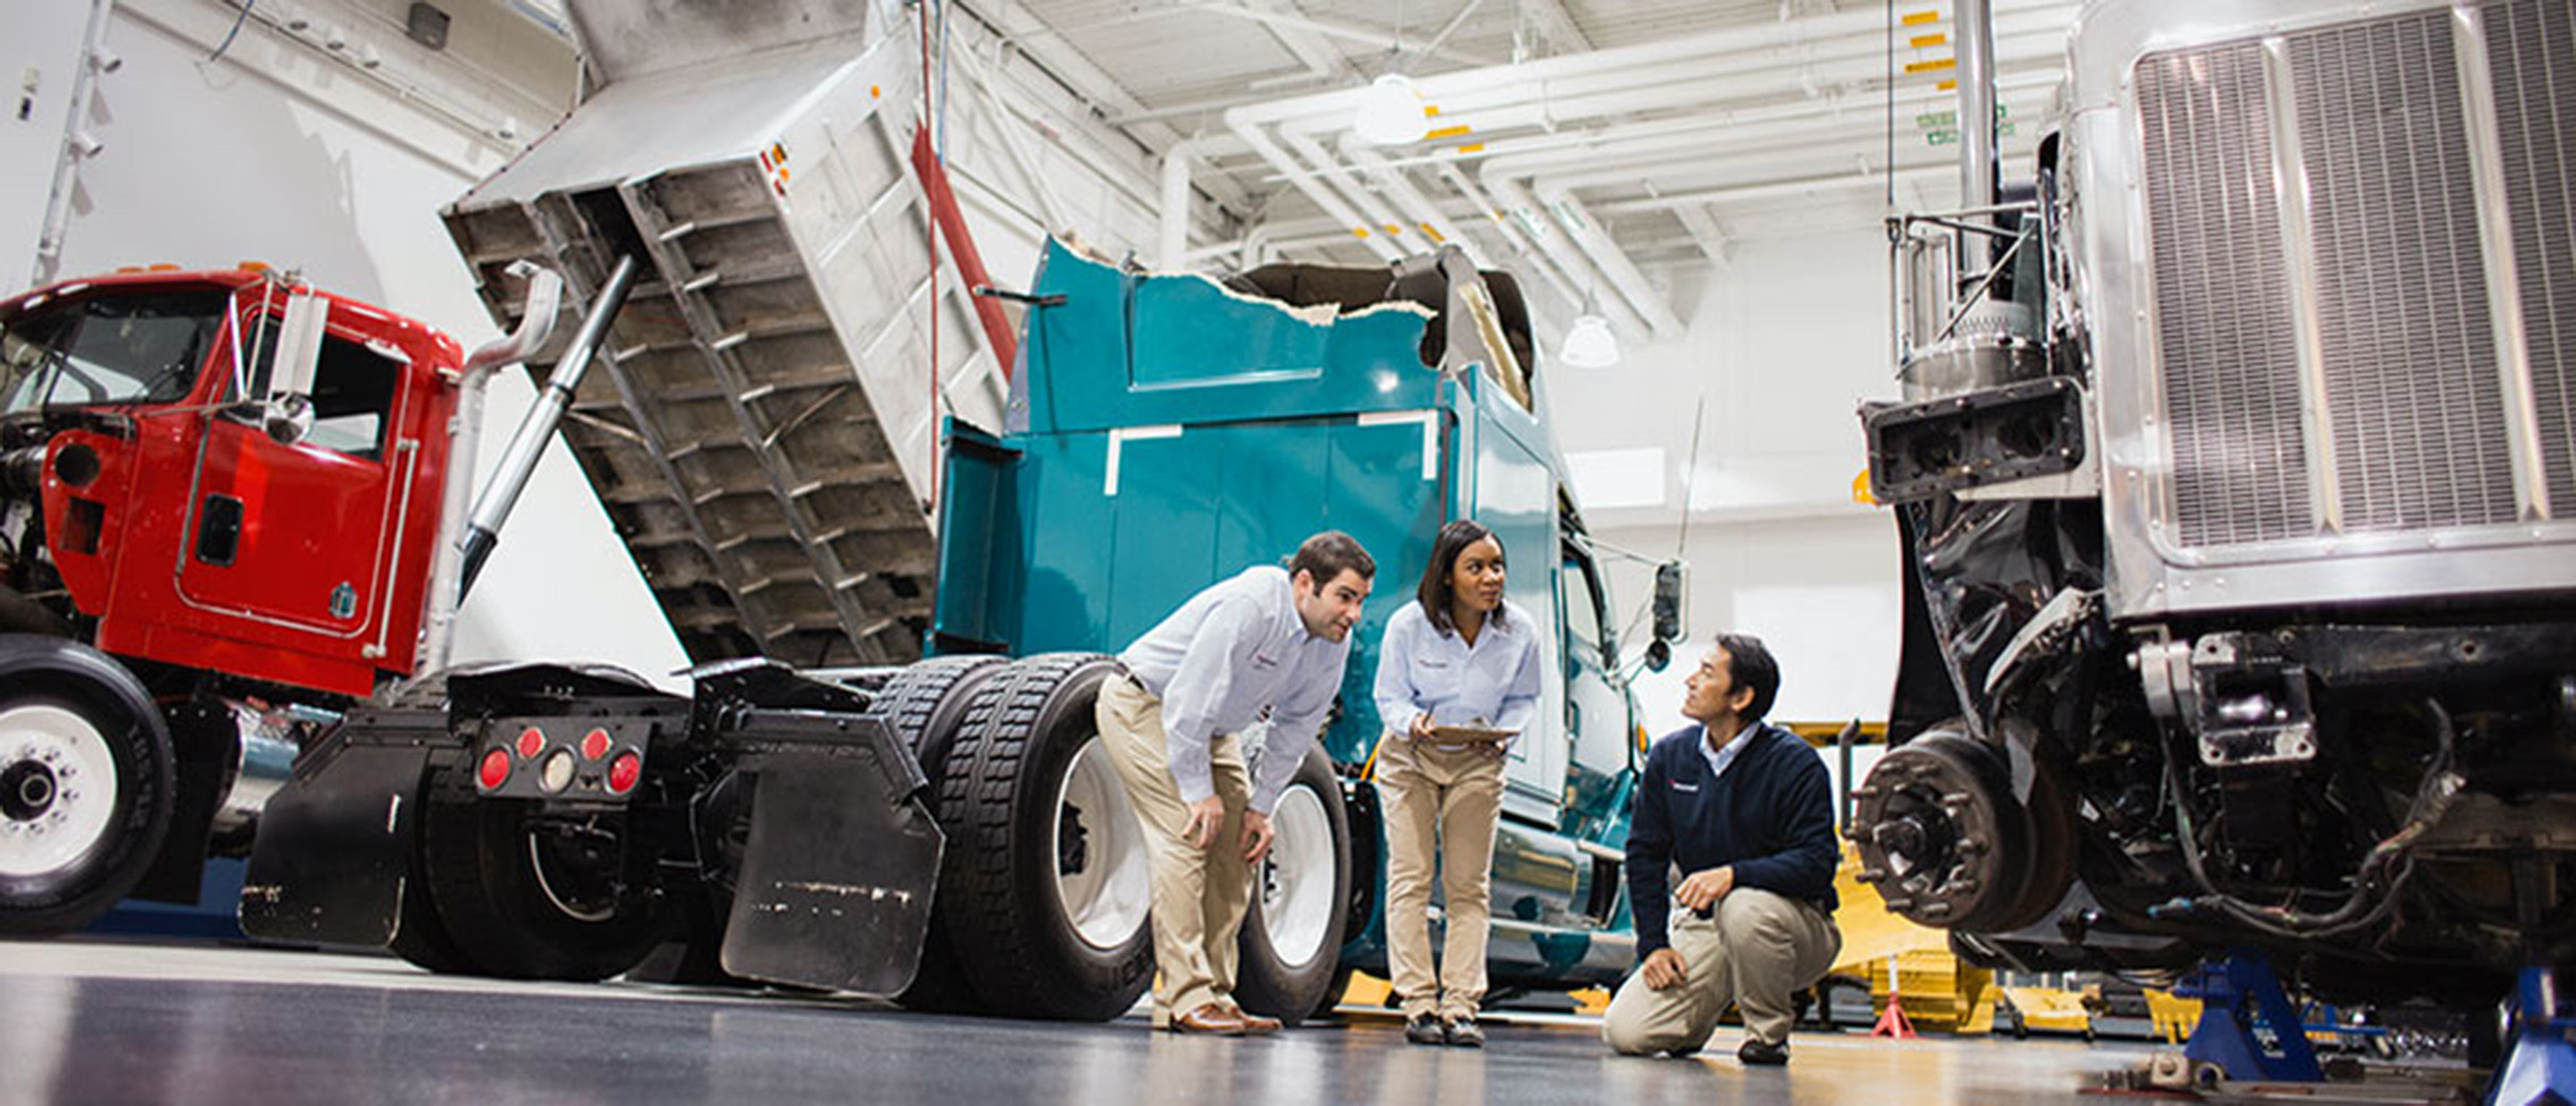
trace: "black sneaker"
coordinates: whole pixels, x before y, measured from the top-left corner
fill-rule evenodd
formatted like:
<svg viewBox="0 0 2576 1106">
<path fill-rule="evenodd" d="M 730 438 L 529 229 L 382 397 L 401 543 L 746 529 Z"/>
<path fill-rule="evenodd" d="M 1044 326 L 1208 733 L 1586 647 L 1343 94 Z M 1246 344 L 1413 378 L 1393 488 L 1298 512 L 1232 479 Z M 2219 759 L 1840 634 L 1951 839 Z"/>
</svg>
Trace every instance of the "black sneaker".
<svg viewBox="0 0 2576 1106">
<path fill-rule="evenodd" d="M 1437 1046 L 1448 1043 L 1444 1023 L 1433 1013 L 1425 1012 L 1413 1015 L 1407 1020 L 1405 1031 L 1406 1039 L 1413 1044 Z"/>
<path fill-rule="evenodd" d="M 1445 1023 L 1446 1043 L 1455 1047 L 1478 1048 L 1484 1047 L 1485 1037 L 1476 1020 L 1471 1015 L 1450 1020 Z"/>
<path fill-rule="evenodd" d="M 1738 1058 L 1741 1063 L 1751 1066 L 1781 1066 L 1788 1063 L 1790 1056 L 1789 1044 L 1784 1040 L 1780 1042 L 1765 1042 L 1749 1036 L 1738 1049 Z"/>
</svg>

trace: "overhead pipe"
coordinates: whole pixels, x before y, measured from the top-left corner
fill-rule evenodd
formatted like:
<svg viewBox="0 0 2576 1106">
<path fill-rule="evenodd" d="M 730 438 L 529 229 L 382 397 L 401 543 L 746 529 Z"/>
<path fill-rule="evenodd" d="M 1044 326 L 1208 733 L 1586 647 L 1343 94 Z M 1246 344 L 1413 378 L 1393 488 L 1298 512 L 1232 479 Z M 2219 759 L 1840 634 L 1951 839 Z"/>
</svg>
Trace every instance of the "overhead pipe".
<svg viewBox="0 0 2576 1106">
<path fill-rule="evenodd" d="M 1579 120 L 1691 108 L 1799 88 L 1816 89 L 1877 82 L 1885 78 L 1884 42 L 1874 35 L 1866 42 L 1813 43 L 1798 49 L 1703 59 L 1691 64 L 1672 64 L 1641 72 L 1619 72 L 1516 89 L 1484 101 L 1425 96 L 1439 107 L 1442 119 L 1471 123 L 1481 135 L 1535 128 L 1558 128 Z M 2061 57 L 2065 42 L 2064 15 L 2045 11 L 2018 14 L 2000 32 L 2016 60 L 2047 62 Z M 1278 122 L 1283 134 L 1345 127 L 1348 115 L 1310 114 Z M 1705 117 L 1690 121 L 1704 127 L 1719 124 Z"/>
<path fill-rule="evenodd" d="M 1716 207 L 1866 185 L 1883 186 L 1891 174 L 1846 172 L 1683 192 L 1602 204 L 1601 209 L 1614 215 L 1695 207 Z M 1923 183 L 1946 175 L 1951 171 L 1946 159 L 1930 159 L 1900 168 L 1891 176 L 1899 183 Z"/>
<path fill-rule="evenodd" d="M 1507 178 L 1485 178 L 1481 182 L 1494 198 L 1501 202 L 1507 217 L 1519 217 L 1534 244 L 1584 290 L 1581 302 L 1596 302 L 1612 321 L 1639 335 L 1652 333 L 1656 326 L 1638 306 L 1612 285 L 1609 275 L 1601 271 L 1584 251 L 1570 242 L 1567 234 L 1518 183 Z"/>
<path fill-rule="evenodd" d="M 1665 179 L 1717 173 L 1741 177 L 1736 162 L 1784 154 L 1820 156 L 1828 151 L 1843 155 L 1864 155 L 1874 162 L 1884 159 L 1883 134 L 1875 127 L 1854 127 L 1838 131 L 1819 126 L 1815 121 L 1786 121 L 1745 128 L 1739 135 L 1717 137 L 1648 159 L 1601 158 L 1602 167 L 1566 163 L 1565 159 L 1497 159 L 1498 171 L 1521 176 L 1537 175 L 1546 184 L 1576 189 L 1634 184 L 1648 178 Z M 2024 102 L 2025 107 L 2041 106 L 2043 93 L 2033 92 Z"/>
<path fill-rule="evenodd" d="M 1735 53 L 1777 58 L 1785 50 L 1849 39 L 1851 51 L 1884 59 L 1884 14 L 1872 10 L 1728 29 L 1682 38 L 1541 60 L 1426 76 L 1415 80 L 1426 101 L 1438 104 L 1445 118 L 1522 103 L 1555 103 L 1623 89 L 1646 89 L 1707 77 L 1712 63 Z M 1231 108 L 1226 115 L 1249 122 L 1278 123 L 1307 119 L 1347 119 L 1358 106 L 1365 89 L 1354 87 Z M 2001 0 L 2000 7 L 2013 14 L 2038 13 L 2030 21 L 2051 20 L 2059 30 L 2079 5 L 2062 0 Z"/>
<path fill-rule="evenodd" d="M 1161 167 L 1161 199 L 1157 259 L 1158 266 L 1166 271 L 1180 271 L 1188 267 L 1188 232 L 1190 217 L 1190 182 L 1194 143 L 1187 139 L 1174 144 L 1163 156 Z"/>
<path fill-rule="evenodd" d="M 1388 243 L 1402 256 L 1425 251 L 1410 248 L 1405 235 L 1412 232 L 1412 223 L 1377 192 L 1364 184 L 1330 152 L 1308 135 L 1282 132 L 1278 136 L 1282 145 L 1299 160 L 1299 167 L 1308 169 L 1351 200 L 1361 212 L 1372 220 L 1371 230 L 1387 236 Z"/>
<path fill-rule="evenodd" d="M 1354 135 L 1346 135 L 1337 143 L 1338 153 L 1375 180 L 1400 209 L 1399 217 L 1410 219 L 1431 241 L 1426 248 L 1433 248 L 1453 240 L 1465 251 L 1472 264 L 1481 269 L 1490 267 L 1490 260 L 1481 246 L 1454 225 L 1447 225 L 1448 217 L 1402 173 L 1387 166 L 1384 160 Z"/>
<path fill-rule="evenodd" d="M 1497 141 L 1489 143 L 1479 164 L 1503 167 L 1499 171 L 1528 176 L 1559 166 L 1580 166 L 1608 172 L 1607 165 L 1651 164 L 1689 160 L 1713 151 L 1758 146 L 1767 140 L 1815 134 L 1820 117 L 1846 116 L 1875 139 L 1881 137 L 1879 113 L 1887 101 L 1874 93 L 1851 93 L 1820 99 L 1741 110 L 1718 122 L 1697 122 L 1687 127 L 1646 124 L 1611 125 L 1574 140 L 1520 143 Z M 2018 75 L 2008 86 L 2040 104 L 2058 80 L 2055 73 L 2034 71 Z M 1947 94 L 1934 92 L 1899 98 L 1898 106 L 1927 106 L 1948 99 Z M 2039 51 L 2031 51 L 2031 61 L 2047 56 Z"/>
<path fill-rule="evenodd" d="M 1554 214 L 1576 248 L 1584 252 L 1610 279 L 1612 287 L 1628 298 L 1657 337 L 1677 337 L 1685 333 L 1685 326 L 1663 297 L 1608 235 L 1579 199 L 1563 188 L 1547 182 L 1536 189 L 1536 198 Z"/>
<path fill-rule="evenodd" d="M 1453 163 L 1444 163 L 1438 166 L 1439 175 L 1455 190 L 1467 199 L 1515 253 L 1528 259 L 1531 267 L 1559 293 L 1567 304 L 1579 307 L 1585 297 L 1565 276 L 1561 267 L 1538 248 L 1518 225 L 1466 174 Z"/>
<path fill-rule="evenodd" d="M 1362 244 L 1383 260 L 1392 261 L 1402 257 L 1402 251 L 1371 230 L 1366 219 L 1304 169 L 1263 132 L 1263 124 L 1238 110 L 1229 110 L 1223 117 L 1228 129 L 1268 163 L 1288 173 L 1288 181 L 1329 216 L 1356 233 Z"/>
</svg>

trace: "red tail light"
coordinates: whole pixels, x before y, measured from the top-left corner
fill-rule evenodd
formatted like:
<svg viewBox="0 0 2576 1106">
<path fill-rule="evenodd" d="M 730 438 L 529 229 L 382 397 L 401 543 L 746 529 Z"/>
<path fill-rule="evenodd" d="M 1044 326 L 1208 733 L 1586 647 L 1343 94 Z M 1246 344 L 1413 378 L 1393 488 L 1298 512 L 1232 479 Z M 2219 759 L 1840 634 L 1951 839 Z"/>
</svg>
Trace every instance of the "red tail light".
<svg viewBox="0 0 2576 1106">
<path fill-rule="evenodd" d="M 596 761 L 606 756 L 610 746 L 610 739 L 604 729 L 594 728 L 585 735 L 581 744 L 581 755 L 585 760 Z"/>
<path fill-rule="evenodd" d="M 641 760 L 639 753 L 629 750 L 618 755 L 610 765 L 607 775 L 607 786 L 612 793 L 622 795 L 632 791 L 640 780 Z"/>
<path fill-rule="evenodd" d="M 542 732 L 534 727 L 528 727 L 518 737 L 516 747 L 519 759 L 534 759 L 544 748 L 544 738 Z"/>
<path fill-rule="evenodd" d="M 496 748 L 488 751 L 481 761 L 478 774 L 480 785 L 487 790 L 498 788 L 507 781 L 511 773 L 512 765 L 509 753 L 505 750 Z"/>
</svg>

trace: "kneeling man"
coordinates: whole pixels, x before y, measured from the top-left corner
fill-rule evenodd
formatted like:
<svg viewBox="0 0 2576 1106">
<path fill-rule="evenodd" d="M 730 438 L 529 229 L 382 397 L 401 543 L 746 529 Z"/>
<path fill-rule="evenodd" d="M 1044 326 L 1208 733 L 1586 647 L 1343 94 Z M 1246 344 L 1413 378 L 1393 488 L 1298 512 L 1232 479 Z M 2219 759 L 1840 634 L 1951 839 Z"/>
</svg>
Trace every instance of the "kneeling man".
<svg viewBox="0 0 2576 1106">
<path fill-rule="evenodd" d="M 1818 753 L 1786 729 L 1763 722 L 1780 683 L 1777 663 L 1756 637 L 1725 634 L 1689 679 L 1683 714 L 1699 723 L 1660 739 L 1651 751 L 1635 797 L 1625 865 L 1641 960 L 1607 1009 L 1602 1035 L 1611 1048 L 1624 1054 L 1692 1054 L 1704 1046 L 1730 1002 L 1739 1007 L 1747 1031 L 1737 1057 L 1746 1064 L 1786 1064 L 1793 994 L 1823 977 L 1841 947 L 1833 882 L 1838 860 L 1828 771 Z M 1675 886 L 1668 868 L 1683 874 Z"/>
</svg>

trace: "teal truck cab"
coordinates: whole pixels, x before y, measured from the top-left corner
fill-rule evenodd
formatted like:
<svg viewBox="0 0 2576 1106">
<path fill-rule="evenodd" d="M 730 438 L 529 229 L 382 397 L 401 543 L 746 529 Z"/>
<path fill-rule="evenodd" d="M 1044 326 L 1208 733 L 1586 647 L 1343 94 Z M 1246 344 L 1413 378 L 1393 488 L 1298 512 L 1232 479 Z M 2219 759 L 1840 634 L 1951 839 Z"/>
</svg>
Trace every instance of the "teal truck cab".
<svg viewBox="0 0 2576 1106">
<path fill-rule="evenodd" d="M 1338 707 L 1279 808 L 1280 843 L 1259 876 L 1239 989 L 1246 1006 L 1293 1018 L 1330 1003 L 1352 970 L 1384 973 L 1383 848 L 1368 765 L 1381 730 L 1369 692 L 1380 638 L 1446 519 L 1474 516 L 1500 534 L 1511 565 L 1510 596 L 1540 622 L 1548 678 L 1538 719 L 1513 747 L 1493 877 L 1492 974 L 1497 992 L 1613 983 L 1634 961 L 1619 861 L 1645 733 L 1625 679 L 1602 561 L 1567 486 L 1516 285 L 1449 250 L 1378 271 L 1276 265 L 1227 279 L 1133 271 L 1060 240 L 1047 245 L 1027 307 L 999 434 L 951 419 L 936 503 L 936 588 L 923 634 L 927 659 L 895 666 L 800 669 L 760 656 L 701 663 L 685 699 L 594 668 L 525 664 L 453 674 L 359 712 L 303 756 L 294 780 L 271 804 L 242 900 L 245 929 L 267 939 L 386 945 L 437 971 L 597 979 L 634 969 L 660 946 L 687 946 L 700 967 L 738 977 L 891 996 L 920 1008 L 1101 1020 L 1129 1010 L 1151 979 L 1143 838 L 1098 745 L 1091 707 L 1115 653 L 1199 589 L 1330 527 L 1350 532 L 1374 552 L 1382 573 L 1353 646 Z M 1655 663 L 1678 635 L 1677 588 L 1659 588 Z"/>
</svg>

